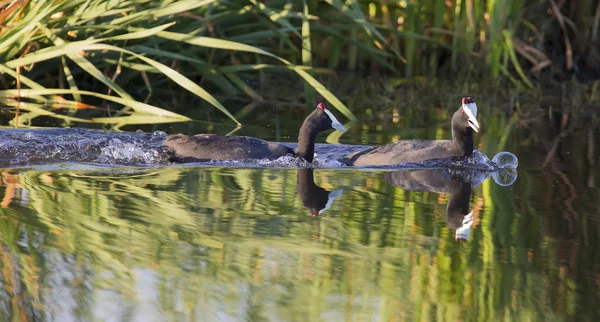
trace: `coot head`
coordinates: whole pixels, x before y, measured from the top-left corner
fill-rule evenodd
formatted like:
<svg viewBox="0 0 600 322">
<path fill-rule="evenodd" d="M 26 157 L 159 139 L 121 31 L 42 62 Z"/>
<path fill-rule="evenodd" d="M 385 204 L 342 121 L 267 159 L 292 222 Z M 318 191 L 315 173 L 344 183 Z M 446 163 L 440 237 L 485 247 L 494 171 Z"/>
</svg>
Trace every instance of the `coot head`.
<svg viewBox="0 0 600 322">
<path fill-rule="evenodd" d="M 314 149 L 316 138 L 319 133 L 330 129 L 334 129 L 345 132 L 345 128 L 329 110 L 328 111 L 323 103 L 319 103 L 316 108 L 306 119 L 300 129 L 298 140 L 298 146 L 295 151 L 295 155 L 304 158 L 307 162 L 312 162 L 314 157 Z"/>
<path fill-rule="evenodd" d="M 344 127 L 328 109 L 326 108 L 324 103 L 319 103 L 315 112 L 313 111 L 314 117 L 311 121 L 315 127 L 321 131 L 331 129 L 335 129 L 344 132 L 346 131 Z"/>
<path fill-rule="evenodd" d="M 462 107 L 459 109 L 460 113 L 456 119 L 457 125 L 463 126 L 464 128 L 471 127 L 475 132 L 479 132 L 479 124 L 477 120 L 477 105 L 472 97 L 464 97 L 462 100 Z"/>
</svg>

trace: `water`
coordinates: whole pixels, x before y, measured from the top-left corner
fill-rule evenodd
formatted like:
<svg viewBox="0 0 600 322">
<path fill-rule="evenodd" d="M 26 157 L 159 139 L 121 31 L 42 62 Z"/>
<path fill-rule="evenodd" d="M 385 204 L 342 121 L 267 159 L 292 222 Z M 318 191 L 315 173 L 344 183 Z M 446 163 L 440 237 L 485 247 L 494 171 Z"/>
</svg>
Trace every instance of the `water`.
<svg viewBox="0 0 600 322">
<path fill-rule="evenodd" d="M 494 156 L 504 150 L 518 156 L 518 168 L 507 167 L 499 172 L 459 165 L 406 165 L 401 168 L 348 168 L 329 159 L 361 147 L 343 144 L 380 144 L 411 128 L 425 129 L 411 137 L 438 139 L 449 136 L 446 123 L 414 120 L 403 124 L 384 123 L 385 132 L 363 122 L 350 129 L 335 145 L 323 144 L 326 136 L 320 137 L 317 166 L 311 167 L 289 157 L 270 162 L 170 165 L 160 145 L 163 133 L 109 133 L 78 130 L 3 130 L 0 157 L 4 169 L 0 174 L 0 320 L 97 321 L 331 321 L 448 320 L 596 320 L 600 315 L 597 305 L 600 295 L 600 232 L 597 196 L 597 124 L 582 122 L 560 136 L 545 123 L 508 126 L 509 121 L 500 117 L 489 119 L 476 139 L 480 156 L 499 164 L 507 155 Z M 297 131 L 298 121 L 288 121 L 287 133 Z M 277 134 L 263 138 L 276 141 Z"/>
<path fill-rule="evenodd" d="M 168 164 L 168 153 L 161 146 L 166 134 L 160 130 L 152 133 L 134 132 L 128 133 L 110 132 L 95 130 L 81 129 L 4 129 L 0 131 L 0 166 L 9 166 L 49 164 L 60 162 L 109 164 L 114 165 L 153 165 Z"/>
</svg>

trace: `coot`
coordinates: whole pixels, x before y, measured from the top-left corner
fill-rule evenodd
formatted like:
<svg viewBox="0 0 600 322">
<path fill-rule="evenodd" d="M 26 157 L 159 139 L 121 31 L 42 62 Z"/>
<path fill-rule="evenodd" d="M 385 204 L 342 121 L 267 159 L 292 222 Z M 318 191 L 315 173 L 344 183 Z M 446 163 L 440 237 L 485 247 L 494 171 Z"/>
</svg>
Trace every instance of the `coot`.
<svg viewBox="0 0 600 322">
<path fill-rule="evenodd" d="M 433 159 L 444 158 L 456 156 L 470 156 L 473 152 L 473 131 L 479 132 L 479 124 L 476 118 L 477 114 L 477 107 L 472 97 L 464 97 L 462 100 L 462 105 L 454 114 L 452 118 L 452 140 L 403 140 L 358 152 L 353 153 L 344 157 L 340 161 L 348 165 L 362 166 L 367 165 L 389 165 L 407 162 L 420 162 Z"/>
<path fill-rule="evenodd" d="M 211 134 L 202 134 L 191 136 L 180 134 L 168 136 L 162 144 L 170 151 L 172 160 L 178 162 L 193 162 L 215 160 L 233 160 L 256 159 L 275 159 L 290 154 L 303 158 L 309 162 L 313 162 L 315 141 L 317 134 L 325 130 L 334 129 L 345 132 L 345 128 L 326 107 L 323 103 L 319 103 L 316 109 L 306 119 L 300 129 L 298 139 L 298 146 L 295 150 L 282 145 L 265 141 L 257 138 L 244 136 L 223 136 Z"/>
</svg>

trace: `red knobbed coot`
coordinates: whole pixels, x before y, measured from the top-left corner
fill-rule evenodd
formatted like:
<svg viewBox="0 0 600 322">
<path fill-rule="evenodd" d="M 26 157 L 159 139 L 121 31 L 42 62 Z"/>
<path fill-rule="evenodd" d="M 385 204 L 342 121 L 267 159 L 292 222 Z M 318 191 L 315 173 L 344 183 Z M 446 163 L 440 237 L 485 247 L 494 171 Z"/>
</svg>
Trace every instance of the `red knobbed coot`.
<svg viewBox="0 0 600 322">
<path fill-rule="evenodd" d="M 333 129 L 345 132 L 345 128 L 326 107 L 323 103 L 319 103 L 315 111 L 310 114 L 303 123 L 299 132 L 297 150 L 275 143 L 271 143 L 254 137 L 238 136 L 223 136 L 211 134 L 202 134 L 191 136 L 180 134 L 168 136 L 162 144 L 170 151 L 172 160 L 178 162 L 193 162 L 215 160 L 269 159 L 275 159 L 290 154 L 303 158 L 309 162 L 313 162 L 315 142 L 317 134 L 326 130 Z"/>
<path fill-rule="evenodd" d="M 473 152 L 473 131 L 479 132 L 479 124 L 476 118 L 477 114 L 477 107 L 472 97 L 464 97 L 462 100 L 462 105 L 454 114 L 452 118 L 452 140 L 403 140 L 387 144 L 374 148 L 353 153 L 344 157 L 340 161 L 348 165 L 362 166 L 369 165 L 391 165 L 406 162 L 422 162 L 427 160 L 457 156 L 470 156 Z"/>
</svg>

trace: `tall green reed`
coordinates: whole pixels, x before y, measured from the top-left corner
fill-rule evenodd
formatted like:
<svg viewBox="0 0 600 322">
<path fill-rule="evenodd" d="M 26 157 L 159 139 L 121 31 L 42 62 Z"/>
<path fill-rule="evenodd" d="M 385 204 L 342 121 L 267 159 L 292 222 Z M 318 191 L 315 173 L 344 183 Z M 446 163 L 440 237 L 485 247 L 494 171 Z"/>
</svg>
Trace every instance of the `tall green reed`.
<svg viewBox="0 0 600 322">
<path fill-rule="evenodd" d="M 36 109 L 25 103 L 49 104 L 48 90 L 59 89 L 66 103 L 74 106 L 90 93 L 80 88 L 91 88 L 97 97 L 105 86 L 108 99 L 125 107 L 114 117 L 94 117 L 88 122 L 111 123 L 118 127 L 127 124 L 147 123 L 153 116 L 159 122 L 188 121 L 187 117 L 141 102 L 141 96 L 133 97 L 131 84 L 143 84 L 149 94 L 166 79 L 197 96 L 223 113 L 239 125 L 239 122 L 213 93 L 232 96 L 247 94 L 253 101 L 263 99 L 241 80 L 264 64 L 254 64 L 247 60 L 247 53 L 267 58 L 267 66 L 293 72 L 347 117 L 354 118 L 351 112 L 306 69 L 310 69 L 310 28 L 308 11 L 300 12 L 271 9 L 258 2 L 244 6 L 240 3 L 226 4 L 212 0 L 196 1 L 149 1 L 137 4 L 117 2 L 82 1 L 38 1 L 9 3 L 19 8 L 6 17 L 4 23 L 7 27 L 0 32 L 3 80 L 8 89 L 0 92 L 4 104 L 26 110 Z M 294 51 L 293 36 L 301 36 L 288 19 L 298 19 L 303 22 L 302 33 L 304 37 L 301 62 L 306 66 L 294 64 L 295 54 L 285 58 L 271 52 L 258 30 L 268 30 L 262 34 L 280 35 L 282 48 Z M 15 118 L 14 123 L 24 124 L 39 115 L 30 112 L 21 116 L 20 122 Z M 218 69 L 228 65 L 239 67 L 234 72 L 224 73 Z M 54 110 L 46 108 L 43 115 L 58 116 Z M 70 116 L 61 116 L 76 121 L 81 120 Z M 273 28 L 272 22 L 282 26 Z M 250 62 L 241 65 L 240 60 Z"/>
<path fill-rule="evenodd" d="M 0 31 L 0 65 L 3 85 L 13 91 L 0 91 L 4 104 L 25 111 L 20 121 L 15 118 L 12 123 L 24 125 L 41 114 L 58 116 L 57 109 L 47 107 L 56 99 L 32 91 L 27 99 L 18 93 L 18 88 L 33 90 L 64 89 L 69 92 L 58 94 L 72 112 L 62 118 L 80 121 L 80 109 L 87 105 L 86 114 L 98 110 L 87 122 L 108 122 L 118 126 L 150 120 L 156 114 L 134 102 L 151 105 L 153 95 L 165 92 L 165 84 L 173 91 L 188 91 L 239 124 L 235 114 L 243 117 L 265 100 L 260 89 L 268 85 L 267 71 L 288 72 L 305 85 L 303 98 L 308 105 L 323 97 L 349 119 L 356 119 L 342 101 L 320 83 L 322 75 L 333 75 L 340 69 L 357 70 L 369 73 L 402 74 L 406 77 L 416 76 L 451 77 L 473 74 L 494 79 L 505 77 L 518 87 L 532 88 L 534 79 L 563 70 L 566 76 L 572 71 L 582 74 L 581 60 L 593 69 L 600 14 L 600 4 L 596 1 L 569 2 L 506 0 L 406 0 L 391 2 L 379 0 L 273 1 L 266 3 L 255 1 L 165 1 L 151 0 L 136 4 L 102 0 L 46 1 L 6 2 L 1 17 L 4 27 Z M 104 118 L 105 99 L 91 99 L 83 91 L 101 93 L 122 99 L 113 115 Z M 161 116 L 162 122 L 187 121 L 187 117 L 176 112 L 186 108 L 159 106 L 172 112 Z M 239 100 L 249 101 L 247 108 L 230 110 Z M 254 79 L 259 79 L 259 88 L 248 83 Z"/>
</svg>

